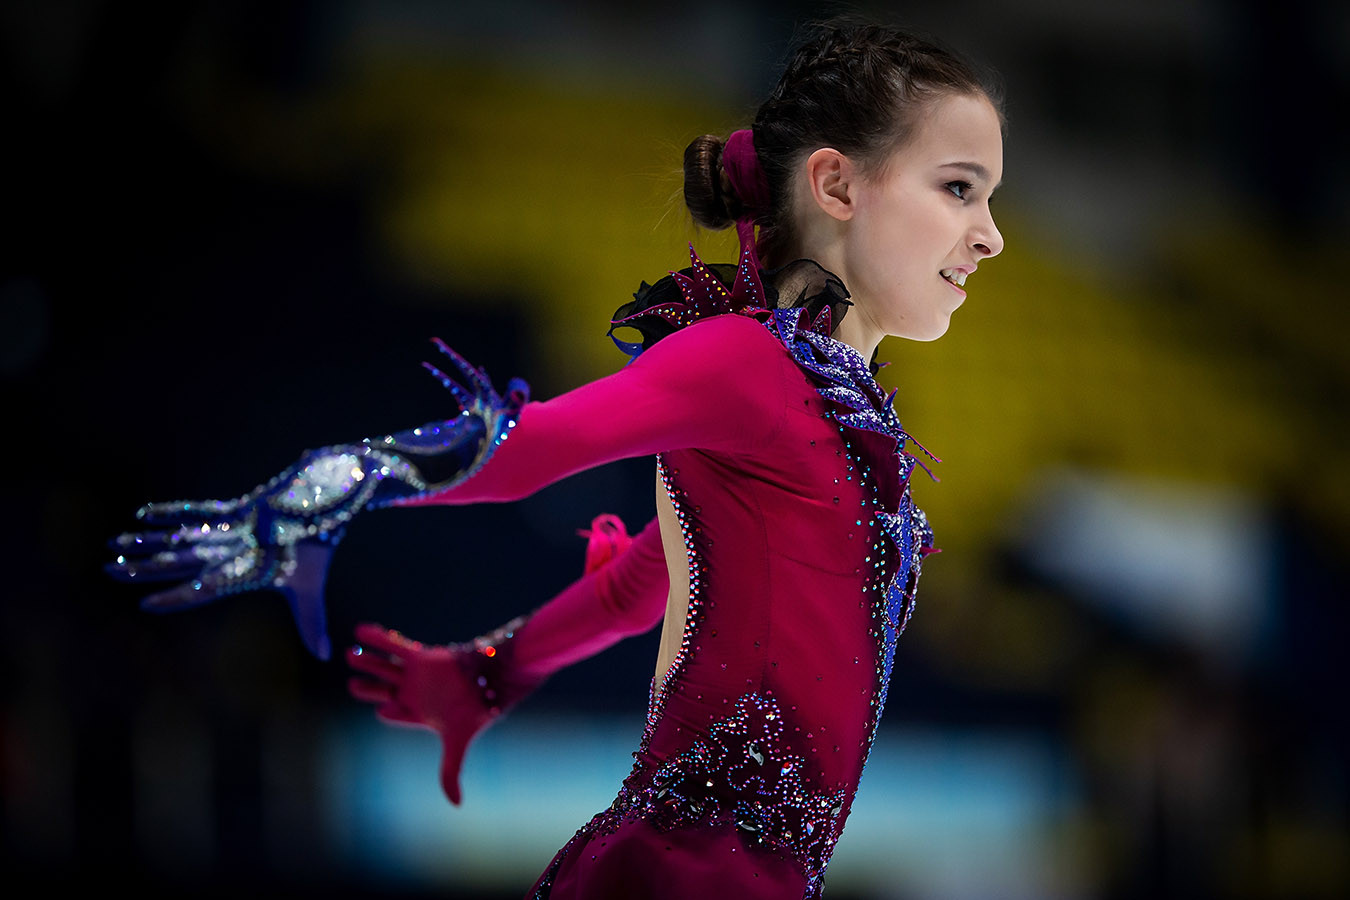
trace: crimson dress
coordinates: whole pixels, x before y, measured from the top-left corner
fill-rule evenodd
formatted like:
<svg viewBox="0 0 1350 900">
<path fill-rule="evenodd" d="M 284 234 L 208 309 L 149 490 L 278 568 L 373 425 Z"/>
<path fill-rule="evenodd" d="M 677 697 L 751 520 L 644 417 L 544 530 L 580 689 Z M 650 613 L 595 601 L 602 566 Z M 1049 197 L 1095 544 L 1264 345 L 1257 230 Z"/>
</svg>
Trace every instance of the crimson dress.
<svg viewBox="0 0 1350 900">
<path fill-rule="evenodd" d="M 689 574 L 689 604 L 681 647 L 664 679 L 653 684 L 646 726 L 632 770 L 611 806 L 584 825 L 552 861 L 528 896 L 538 898 L 815 897 L 850 809 L 884 704 L 896 640 L 911 613 L 921 557 L 932 548 L 931 530 L 910 497 L 909 477 L 916 465 L 893 408 L 860 353 L 827 335 L 847 303 L 840 283 L 811 263 L 799 262 L 767 283 L 760 304 L 739 305 L 724 288 L 730 274 L 711 270 L 696 260 L 693 271 L 640 293 L 623 322 L 644 328 L 645 348 L 621 371 L 545 402 L 528 403 L 493 459 L 465 484 L 408 504 L 515 500 L 574 472 L 620 458 L 652 454 L 679 520 Z"/>
</svg>

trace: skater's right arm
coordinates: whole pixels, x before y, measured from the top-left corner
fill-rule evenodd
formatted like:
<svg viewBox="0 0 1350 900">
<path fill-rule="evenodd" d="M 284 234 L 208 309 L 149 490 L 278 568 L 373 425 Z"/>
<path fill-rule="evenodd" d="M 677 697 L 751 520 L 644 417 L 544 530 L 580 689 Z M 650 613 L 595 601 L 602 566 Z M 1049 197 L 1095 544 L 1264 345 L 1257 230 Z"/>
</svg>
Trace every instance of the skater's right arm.
<svg viewBox="0 0 1350 900">
<path fill-rule="evenodd" d="M 361 675 L 348 681 L 352 696 L 376 705 L 376 715 L 384 721 L 427 728 L 438 733 L 442 741 L 441 786 L 452 803 L 460 803 L 459 771 L 470 741 L 500 715 L 530 694 L 554 672 L 603 650 L 626 637 L 649 630 L 662 619 L 668 590 L 668 577 L 656 518 L 631 543 L 617 518 L 601 516 L 593 524 L 587 570 L 583 576 L 539 609 L 471 642 L 430 647 L 379 625 L 363 624 L 356 629 L 358 645 L 347 651 L 348 664 Z M 619 555 L 596 554 L 607 543 Z"/>
</svg>

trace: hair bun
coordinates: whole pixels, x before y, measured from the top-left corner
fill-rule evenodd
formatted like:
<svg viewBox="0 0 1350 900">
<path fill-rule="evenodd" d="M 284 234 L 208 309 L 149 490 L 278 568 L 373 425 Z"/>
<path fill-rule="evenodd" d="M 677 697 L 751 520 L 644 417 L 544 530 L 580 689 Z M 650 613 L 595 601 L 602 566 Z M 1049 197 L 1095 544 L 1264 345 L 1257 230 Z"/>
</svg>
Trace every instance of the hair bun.
<svg viewBox="0 0 1350 900">
<path fill-rule="evenodd" d="M 740 205 L 721 167 L 721 157 L 725 142 L 720 136 L 705 134 L 694 139 L 687 147 L 684 156 L 684 199 L 696 224 L 712 230 L 725 229 L 733 224 Z"/>
</svg>

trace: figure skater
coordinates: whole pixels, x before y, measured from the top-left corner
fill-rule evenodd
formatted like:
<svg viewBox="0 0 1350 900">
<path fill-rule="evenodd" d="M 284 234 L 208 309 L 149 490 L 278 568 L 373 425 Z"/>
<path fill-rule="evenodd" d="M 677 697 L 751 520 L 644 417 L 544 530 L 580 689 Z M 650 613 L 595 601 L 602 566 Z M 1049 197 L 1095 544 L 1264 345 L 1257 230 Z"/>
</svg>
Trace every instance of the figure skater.
<svg viewBox="0 0 1350 900">
<path fill-rule="evenodd" d="M 432 727 L 443 738 L 442 786 L 457 803 L 462 755 L 475 734 L 560 668 L 664 621 L 644 734 L 618 796 L 562 848 L 529 892 L 534 898 L 818 897 L 884 708 L 897 638 L 911 617 L 922 559 L 933 550 L 932 531 L 911 498 L 910 481 L 925 452 L 902 428 L 889 397 L 876 383 L 875 349 L 887 334 L 927 342 L 944 334 L 976 267 L 1004 247 L 988 204 L 1001 179 L 1003 118 L 997 93 L 953 53 L 904 32 L 874 25 L 823 26 L 797 50 L 749 129 L 694 139 L 685 153 L 685 199 L 698 225 L 738 230 L 741 252 L 735 265 L 693 264 L 641 289 L 611 322 L 638 330 L 640 342 L 615 341 L 635 358 L 618 372 L 542 403 L 518 379 L 499 395 L 488 378 L 442 344 L 452 375 L 433 369 L 460 402 L 457 418 L 357 443 L 312 451 L 270 481 L 237 500 L 150 504 L 139 515 L 154 531 L 121 536 L 114 572 L 124 578 L 183 580 L 144 600 L 150 610 L 180 609 L 244 590 L 275 589 L 286 595 L 304 642 L 320 659 L 330 656 L 322 596 L 327 561 L 354 515 L 378 507 L 513 501 L 576 472 L 624 457 L 656 455 L 657 517 L 632 539 L 612 517 L 594 521 L 584 577 L 539 609 L 471 642 L 432 648 L 375 625 L 361 625 L 347 659 L 357 671 L 350 688 L 385 720 Z"/>
</svg>

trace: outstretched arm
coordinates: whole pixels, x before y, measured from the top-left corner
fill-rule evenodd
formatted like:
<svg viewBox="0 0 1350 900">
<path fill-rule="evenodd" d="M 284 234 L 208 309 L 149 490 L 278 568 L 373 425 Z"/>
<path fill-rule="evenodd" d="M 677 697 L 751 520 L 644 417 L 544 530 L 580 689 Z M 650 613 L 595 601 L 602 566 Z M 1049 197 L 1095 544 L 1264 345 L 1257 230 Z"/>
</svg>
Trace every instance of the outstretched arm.
<svg viewBox="0 0 1350 900">
<path fill-rule="evenodd" d="M 768 447 L 785 421 L 788 378 L 801 377 L 780 343 L 758 321 L 729 314 L 711 318 L 664 338 L 619 372 L 542 403 L 527 403 L 527 387 L 517 379 L 503 397 L 496 394 L 487 377 L 445 348 L 466 388 L 437 372 L 458 398 L 463 411 L 456 418 L 381 438 L 312 452 L 269 482 L 238 500 L 153 504 L 140 510 L 141 517 L 164 531 L 123 535 L 114 542 L 121 555 L 109 571 L 123 579 L 183 581 L 146 599 L 145 608 L 165 611 L 190 607 L 230 593 L 271 588 L 285 593 L 306 645 L 322 659 L 330 655 L 321 593 L 329 557 L 352 517 L 370 507 L 514 501 L 577 471 L 624 458 L 686 448 L 746 454 Z"/>
<path fill-rule="evenodd" d="M 136 516 L 155 530 L 122 534 L 111 543 L 119 556 L 106 569 L 122 581 L 179 583 L 145 597 L 142 608 L 163 613 L 195 606 L 232 594 L 274 588 L 286 597 L 305 644 L 317 657 L 327 660 L 330 650 L 322 591 L 331 555 L 352 518 L 363 511 L 455 487 L 483 468 L 512 430 L 528 397 L 528 385 L 514 378 L 505 395 L 497 394 L 485 372 L 474 368 L 439 341 L 435 343 L 451 362 L 459 382 L 425 363 L 455 396 L 461 411 L 455 418 L 378 438 L 306 452 L 296 463 L 244 496 L 226 501 L 180 501 L 147 504 Z"/>
<path fill-rule="evenodd" d="M 722 315 L 669 335 L 613 374 L 577 388 L 549 401 L 525 403 L 508 441 L 503 442 L 491 464 L 470 479 L 394 502 L 398 505 L 458 504 L 515 501 L 571 474 L 615 460 L 689 448 L 736 454 L 752 453 L 768 447 L 785 423 L 789 379 L 800 381 L 801 375 L 778 339 L 756 320 L 740 315 Z"/>
<path fill-rule="evenodd" d="M 348 681 L 353 697 L 376 704 L 376 715 L 384 721 L 427 728 L 440 734 L 443 748 L 440 777 L 445 795 L 457 806 L 461 797 L 459 775 L 465 750 L 475 737 L 506 710 L 530 694 L 554 672 L 605 649 L 625 637 L 647 631 L 663 618 L 669 580 L 655 518 L 630 544 L 621 522 L 611 516 L 600 516 L 593 522 L 585 575 L 531 615 L 514 620 L 493 633 L 470 642 L 445 646 L 427 646 L 377 625 L 363 624 L 356 629 L 358 645 L 347 651 L 348 664 L 361 675 Z"/>
</svg>

